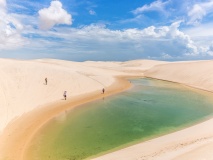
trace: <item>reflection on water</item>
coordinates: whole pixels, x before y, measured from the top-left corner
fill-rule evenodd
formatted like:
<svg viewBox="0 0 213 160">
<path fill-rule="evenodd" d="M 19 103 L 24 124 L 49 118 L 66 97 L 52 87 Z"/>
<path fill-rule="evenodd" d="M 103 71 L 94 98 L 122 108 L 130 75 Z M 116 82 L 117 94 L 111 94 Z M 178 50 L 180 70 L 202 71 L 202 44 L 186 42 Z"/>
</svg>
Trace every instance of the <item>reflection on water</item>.
<svg viewBox="0 0 213 160">
<path fill-rule="evenodd" d="M 72 160 L 83 159 L 110 151 L 136 143 L 177 130 L 200 121 L 209 116 L 213 113 L 213 104 L 209 99 L 210 94 L 200 91 L 193 91 L 176 84 L 157 80 L 147 79 L 139 79 L 130 81 L 135 85 L 132 89 L 115 96 L 109 97 L 75 108 L 69 112 L 64 112 L 47 124 L 35 138 L 33 144 L 28 153 L 28 159 L 51 160 Z"/>
<path fill-rule="evenodd" d="M 62 122 L 66 121 L 68 113 L 69 112 L 65 111 L 61 113 L 56 117 L 53 119 L 55 120 L 59 123 L 64 123 Z"/>
</svg>

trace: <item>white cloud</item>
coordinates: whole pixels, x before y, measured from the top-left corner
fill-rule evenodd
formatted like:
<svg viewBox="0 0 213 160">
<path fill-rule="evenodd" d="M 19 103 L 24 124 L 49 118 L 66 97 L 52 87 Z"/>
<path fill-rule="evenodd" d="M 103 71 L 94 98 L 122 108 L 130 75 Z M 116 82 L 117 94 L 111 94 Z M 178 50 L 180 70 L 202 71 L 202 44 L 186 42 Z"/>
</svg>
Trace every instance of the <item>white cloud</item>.
<svg viewBox="0 0 213 160">
<path fill-rule="evenodd" d="M 189 21 L 188 24 L 196 25 L 200 23 L 204 17 L 208 15 L 209 13 L 213 13 L 213 2 L 212 0 L 208 0 L 210 1 L 206 2 L 194 4 L 192 8 L 190 8 L 190 10 L 188 12 Z"/>
<path fill-rule="evenodd" d="M 158 0 L 153 2 L 149 5 L 147 5 L 147 4 L 134 10 L 133 12 L 134 14 L 138 14 L 148 11 L 158 11 L 163 12 L 165 11 L 165 7 L 168 3 L 169 1 L 162 2 L 161 0 Z"/>
<path fill-rule="evenodd" d="M 15 18 L 11 15 L 7 13 L 6 6 L 6 1 L 4 0 L 0 0 L 0 37 L 0 49 L 12 49 L 23 46 L 25 43 L 26 45 L 26 39 L 21 36 L 21 32 L 23 28 L 23 25 Z"/>
<path fill-rule="evenodd" d="M 210 23 L 206 23 L 204 24 L 198 25 L 188 28 L 184 29 L 184 32 L 189 35 L 190 35 L 190 37 L 194 38 L 198 38 L 202 39 L 202 37 L 213 37 L 213 32 L 212 27 L 213 29 L 213 24 L 211 21 Z"/>
<path fill-rule="evenodd" d="M 63 24 L 71 25 L 72 23 L 72 17 L 71 15 L 67 13 L 67 11 L 62 8 L 62 3 L 59 1 L 54 0 L 53 2 L 52 0 L 50 7 L 39 10 L 39 19 L 40 23 L 39 27 L 44 30 L 47 30 L 53 27 L 54 25 Z"/>
<path fill-rule="evenodd" d="M 81 60 L 86 60 L 90 59 L 95 60 L 98 58 L 103 60 L 108 58 L 111 60 L 126 60 L 130 58 L 134 59 L 139 58 L 145 58 L 152 57 L 166 59 L 175 59 L 176 57 L 193 56 L 199 55 L 200 51 L 200 48 L 196 46 L 189 36 L 180 31 L 179 28 L 181 22 L 176 22 L 168 26 L 163 26 L 159 27 L 151 26 L 144 29 L 137 29 L 135 28 L 123 30 L 111 30 L 102 25 L 93 25 L 85 26 L 81 28 L 67 28 L 55 27 L 55 31 L 40 31 L 39 34 L 42 37 L 48 37 L 46 38 L 42 38 L 42 43 L 39 43 L 39 47 L 43 47 L 41 45 L 51 50 L 54 46 L 54 51 L 61 52 L 66 50 L 72 58 L 72 52 L 75 56 L 79 52 L 78 56 L 82 58 Z M 50 41 L 47 39 L 56 39 L 56 41 Z"/>
<path fill-rule="evenodd" d="M 3 7 L 3 10 L 6 6 L 6 0 L 0 0 L 0 9 L 2 9 Z"/>
<path fill-rule="evenodd" d="M 212 42 L 208 49 L 207 54 L 208 54 L 212 56 L 213 56 L 213 42 Z"/>
<path fill-rule="evenodd" d="M 89 14 L 92 15 L 96 15 L 96 12 L 93 10 L 89 10 Z"/>
<path fill-rule="evenodd" d="M 142 25 L 141 26 L 145 24 L 150 22 L 150 19 L 142 14 L 137 14 L 139 15 L 136 15 L 132 18 L 121 20 L 119 21 L 121 25 L 122 24 L 135 23 Z"/>
<path fill-rule="evenodd" d="M 213 42 L 213 32 L 212 27 L 213 29 L 213 23 L 205 23 L 207 24 L 202 24 L 191 27 L 184 30 L 183 32 L 190 36 L 193 41 L 197 43 L 195 44 L 200 47 L 199 48 L 200 53 L 204 54 L 208 54 L 212 56 L 213 56 L 213 48 L 212 50 Z"/>
</svg>

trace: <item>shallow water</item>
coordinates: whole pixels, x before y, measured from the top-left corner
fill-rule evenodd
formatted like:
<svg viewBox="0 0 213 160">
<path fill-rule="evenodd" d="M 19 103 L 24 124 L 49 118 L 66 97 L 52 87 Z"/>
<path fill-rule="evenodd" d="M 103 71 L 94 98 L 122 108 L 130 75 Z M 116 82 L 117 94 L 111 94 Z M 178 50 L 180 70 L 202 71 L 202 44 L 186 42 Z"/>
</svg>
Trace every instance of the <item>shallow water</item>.
<svg viewBox="0 0 213 160">
<path fill-rule="evenodd" d="M 150 79 L 139 79 L 130 81 L 135 84 L 132 89 L 111 97 L 107 97 L 75 108 L 68 112 L 68 111 L 61 114 L 45 126 L 37 135 L 33 141 L 33 144 L 28 151 L 27 154 L 28 159 L 37 160 L 76 160 L 85 159 L 92 156 L 102 154 L 114 150 L 168 133 L 173 132 L 180 129 L 199 122 L 212 116 L 213 110 L 213 104 L 209 99 L 210 93 L 187 88 L 177 84 L 168 82 Z"/>
</svg>

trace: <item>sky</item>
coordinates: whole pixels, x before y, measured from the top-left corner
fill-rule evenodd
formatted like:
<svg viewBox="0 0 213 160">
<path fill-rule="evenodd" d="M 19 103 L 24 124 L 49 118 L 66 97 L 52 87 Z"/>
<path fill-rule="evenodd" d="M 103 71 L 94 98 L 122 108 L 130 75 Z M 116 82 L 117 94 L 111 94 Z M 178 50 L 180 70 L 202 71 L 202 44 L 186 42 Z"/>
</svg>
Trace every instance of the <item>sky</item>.
<svg viewBox="0 0 213 160">
<path fill-rule="evenodd" d="M 0 58 L 31 59 L 49 58 L 70 60 L 73 61 L 124 61 L 138 59 L 149 59 L 171 61 L 213 59 L 213 0 L 0 0 Z"/>
</svg>

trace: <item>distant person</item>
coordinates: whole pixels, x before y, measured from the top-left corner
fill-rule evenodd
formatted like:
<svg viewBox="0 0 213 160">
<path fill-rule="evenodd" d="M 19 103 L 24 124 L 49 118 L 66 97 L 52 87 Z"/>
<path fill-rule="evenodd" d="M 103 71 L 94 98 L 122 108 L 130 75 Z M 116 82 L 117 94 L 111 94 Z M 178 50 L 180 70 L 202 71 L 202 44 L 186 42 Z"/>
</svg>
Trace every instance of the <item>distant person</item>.
<svg viewBox="0 0 213 160">
<path fill-rule="evenodd" d="M 66 100 L 67 94 L 67 90 L 66 92 L 65 90 L 63 95 L 65 100 Z"/>
<path fill-rule="evenodd" d="M 103 95 L 105 93 L 105 89 L 103 87 L 102 91 Z"/>
<path fill-rule="evenodd" d="M 45 83 L 47 86 L 47 78 L 45 78 Z"/>
</svg>

